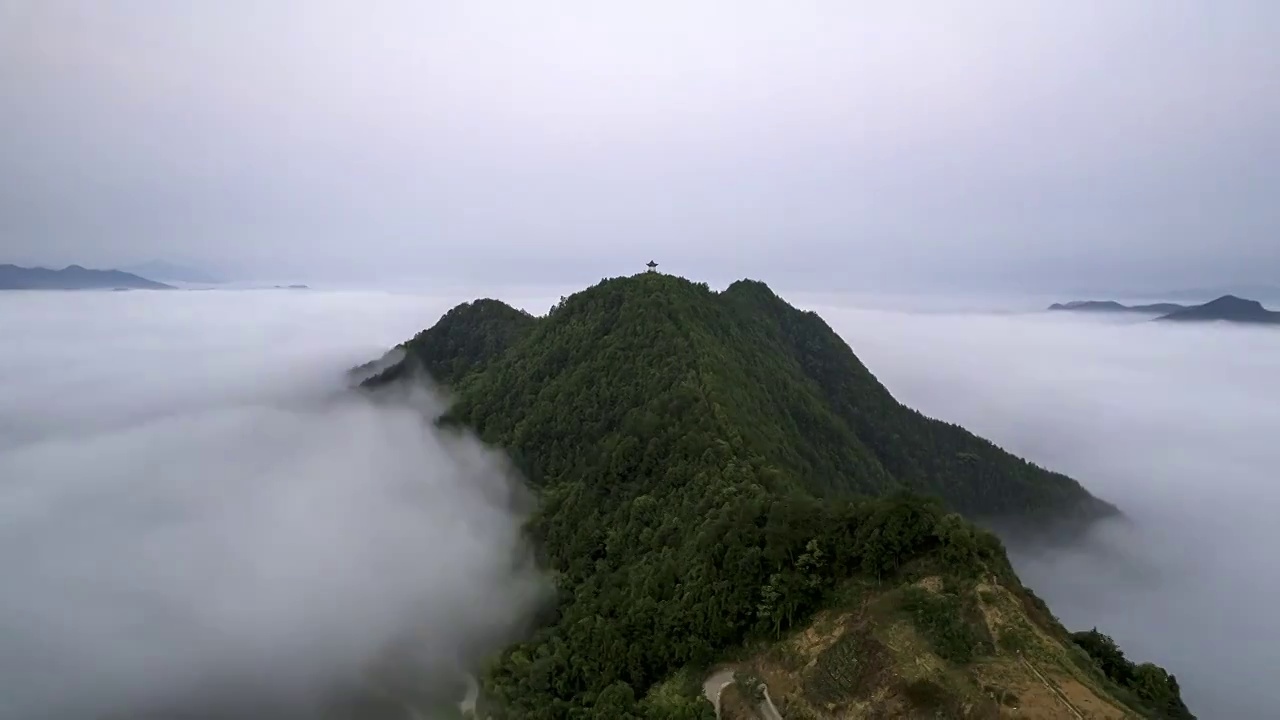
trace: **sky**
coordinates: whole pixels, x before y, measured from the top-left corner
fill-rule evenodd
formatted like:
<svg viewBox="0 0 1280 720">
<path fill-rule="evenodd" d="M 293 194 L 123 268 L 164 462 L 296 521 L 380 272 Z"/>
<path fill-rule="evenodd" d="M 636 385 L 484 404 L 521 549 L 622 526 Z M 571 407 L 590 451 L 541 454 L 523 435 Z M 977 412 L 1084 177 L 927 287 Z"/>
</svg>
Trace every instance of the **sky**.
<svg viewBox="0 0 1280 720">
<path fill-rule="evenodd" d="M 1275 390 L 1280 334 L 1262 327 L 1149 323 L 1146 318 L 1113 318 L 1051 313 L 906 312 L 832 305 L 813 305 L 899 400 L 932 416 L 954 422 L 1035 463 L 1073 476 L 1094 494 L 1119 506 L 1127 522 L 1096 525 L 1084 543 L 1048 551 L 1010 546 L 1011 558 L 1021 580 L 1038 594 L 1071 631 L 1097 629 L 1113 637 L 1132 662 L 1157 662 L 1177 677 L 1187 706 L 1200 718 L 1261 718 L 1275 715 L 1275 668 L 1280 666 L 1280 620 L 1273 609 L 1280 594 L 1280 562 L 1274 508 L 1280 507 L 1280 488 L 1274 480 L 1280 452 L 1274 436 L 1280 420 Z"/>
<path fill-rule="evenodd" d="M 886 3 L 803 0 L 664 0 L 623 4 L 584 0 L 439 2 L 415 0 L 180 3 L 142 0 L 0 0 L 0 263 L 113 266 L 158 258 L 201 265 L 234 277 L 372 283 L 407 279 L 581 284 L 638 270 L 651 257 L 673 272 L 717 282 L 744 276 L 810 289 L 1151 289 L 1273 281 L 1280 271 L 1280 42 L 1280 6 L 1270 0 L 1083 2 Z"/>
</svg>

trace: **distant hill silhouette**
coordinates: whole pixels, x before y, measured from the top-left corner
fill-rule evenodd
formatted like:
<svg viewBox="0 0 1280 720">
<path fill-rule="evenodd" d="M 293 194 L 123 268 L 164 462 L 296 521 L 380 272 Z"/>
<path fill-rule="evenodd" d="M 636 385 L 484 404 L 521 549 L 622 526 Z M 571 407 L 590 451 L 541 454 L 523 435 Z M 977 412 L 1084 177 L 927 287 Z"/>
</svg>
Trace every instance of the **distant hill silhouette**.
<svg viewBox="0 0 1280 720">
<path fill-rule="evenodd" d="M 1055 303 L 1047 309 L 1055 311 L 1108 312 L 1128 312 L 1164 315 L 1186 309 L 1187 306 L 1174 303 L 1161 303 L 1137 305 L 1126 305 L 1113 301 L 1074 301 L 1066 303 Z"/>
<path fill-rule="evenodd" d="M 226 280 L 202 269 L 168 262 L 161 260 L 153 260 L 147 262 L 121 268 L 122 271 L 128 272 L 142 277 L 164 282 L 177 282 L 201 284 L 222 284 Z"/>
<path fill-rule="evenodd" d="M 1212 321 L 1223 321 L 1258 324 L 1280 324 L 1280 312 L 1267 310 L 1260 302 L 1231 295 L 1225 295 L 1205 304 L 1181 309 L 1156 319 L 1164 321 L 1199 322 Z"/>
<path fill-rule="evenodd" d="M 0 290 L 44 289 L 49 290 L 106 289 L 174 289 L 170 286 L 132 273 L 115 270 L 88 269 L 78 265 L 70 265 L 60 270 L 38 267 L 29 268 L 6 264 L 0 266 Z"/>
<path fill-rule="evenodd" d="M 1257 324 L 1280 324 L 1280 312 L 1267 310 L 1260 302 L 1231 295 L 1224 295 L 1207 303 L 1189 306 L 1173 303 L 1161 303 L 1138 305 L 1126 305 L 1113 301 L 1075 301 L 1064 303 L 1054 303 L 1047 310 L 1100 313 L 1137 313 L 1157 315 L 1156 320 L 1189 321 L 1222 321 Z"/>
</svg>

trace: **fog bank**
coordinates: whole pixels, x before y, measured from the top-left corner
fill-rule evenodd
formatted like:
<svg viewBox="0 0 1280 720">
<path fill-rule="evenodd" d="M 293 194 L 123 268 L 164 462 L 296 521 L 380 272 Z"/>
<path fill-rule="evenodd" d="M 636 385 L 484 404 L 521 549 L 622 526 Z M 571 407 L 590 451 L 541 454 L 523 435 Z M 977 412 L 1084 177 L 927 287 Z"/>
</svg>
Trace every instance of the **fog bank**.
<svg viewBox="0 0 1280 720">
<path fill-rule="evenodd" d="M 1061 314 L 927 314 L 812 306 L 848 341 L 858 355 L 901 401 L 936 417 L 958 423 L 1033 461 L 1074 476 L 1094 493 L 1117 504 L 1133 522 L 1100 526 L 1080 549 L 1033 555 L 1010 548 L 1020 575 L 1073 631 L 1097 627 L 1115 638 L 1132 661 L 1157 661 L 1177 676 L 1189 708 L 1203 718 L 1269 717 L 1274 713 L 1273 669 L 1280 666 L 1280 619 L 1272 607 L 1280 595 L 1280 562 L 1274 552 L 1280 537 L 1274 517 L 1280 498 L 1275 471 L 1280 465 L 1280 331 L 1224 325 L 1171 325 Z"/>
<path fill-rule="evenodd" d="M 7 293 L 0 296 L 0 332 L 8 348 L 0 357 L 0 693 L 0 718 L 79 718 L 122 712 L 174 713 L 189 706 L 225 705 L 228 712 L 309 716 L 335 692 L 364 692 L 368 685 L 447 681 L 522 621 L 544 588 L 519 535 L 520 518 L 509 505 L 521 485 L 501 458 L 470 439 L 436 436 L 422 419 L 440 406 L 427 391 L 373 402 L 343 390 L 343 371 L 431 324 L 452 302 L 403 295 L 217 291 L 158 293 Z M 407 634 L 415 638 L 415 669 L 404 677 L 369 667 Z M 420 692 L 424 687 L 383 687 L 393 692 Z"/>
</svg>

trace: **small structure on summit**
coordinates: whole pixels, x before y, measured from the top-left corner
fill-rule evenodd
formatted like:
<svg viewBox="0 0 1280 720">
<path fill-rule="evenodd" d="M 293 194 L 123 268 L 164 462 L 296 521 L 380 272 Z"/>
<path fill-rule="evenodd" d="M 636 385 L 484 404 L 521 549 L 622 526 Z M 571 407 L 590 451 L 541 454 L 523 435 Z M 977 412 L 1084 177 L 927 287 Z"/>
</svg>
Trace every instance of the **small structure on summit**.
<svg viewBox="0 0 1280 720">
<path fill-rule="evenodd" d="M 647 263 L 648 272 L 655 272 L 658 264 L 652 260 Z"/>
</svg>

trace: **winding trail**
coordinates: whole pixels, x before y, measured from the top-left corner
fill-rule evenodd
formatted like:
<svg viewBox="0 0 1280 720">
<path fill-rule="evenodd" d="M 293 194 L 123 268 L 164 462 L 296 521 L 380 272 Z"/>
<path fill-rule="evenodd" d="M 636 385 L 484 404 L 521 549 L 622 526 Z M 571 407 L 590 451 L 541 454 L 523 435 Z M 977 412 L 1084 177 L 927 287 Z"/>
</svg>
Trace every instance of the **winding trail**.
<svg viewBox="0 0 1280 720">
<path fill-rule="evenodd" d="M 764 696 L 764 702 L 760 704 L 757 708 L 764 720 L 783 720 L 782 716 L 773 702 L 768 690 L 767 686 L 762 683 L 761 686 Z"/>
<path fill-rule="evenodd" d="M 734 682 L 735 671 L 728 668 L 715 671 L 705 679 L 703 685 L 703 695 L 714 705 L 716 718 L 720 718 L 720 699 L 723 689 Z"/>
<path fill-rule="evenodd" d="M 714 705 L 716 718 L 720 718 L 720 699 L 724 689 L 735 681 L 736 672 L 730 668 L 723 668 L 712 673 L 703 681 L 703 695 Z M 757 713 L 761 716 L 762 720 L 784 720 L 771 697 L 766 684 L 761 683 L 759 687 L 763 692 L 763 701 L 756 706 Z"/>
<path fill-rule="evenodd" d="M 477 679 L 472 674 L 467 674 L 465 679 L 466 681 L 466 692 L 463 698 L 458 705 L 460 710 L 465 714 L 469 712 L 473 715 L 476 711 L 479 693 L 479 687 Z"/>
</svg>

